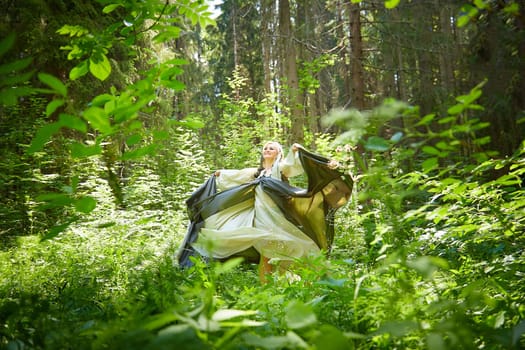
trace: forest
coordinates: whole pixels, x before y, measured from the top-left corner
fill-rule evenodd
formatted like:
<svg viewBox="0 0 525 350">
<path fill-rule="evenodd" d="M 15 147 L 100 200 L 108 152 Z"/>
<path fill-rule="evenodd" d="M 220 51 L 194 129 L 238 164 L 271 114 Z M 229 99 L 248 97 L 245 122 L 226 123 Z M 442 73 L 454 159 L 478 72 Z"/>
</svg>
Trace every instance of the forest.
<svg viewBox="0 0 525 350">
<path fill-rule="evenodd" d="M 0 0 L 0 152 L 0 349 L 433 349 L 525 349 L 525 0 L 125 0 Z M 259 282 L 257 266 L 237 257 L 223 261 L 194 259 L 191 268 L 180 268 L 176 257 L 188 228 L 187 198 L 218 169 L 237 169 L 256 166 L 263 143 L 278 140 L 288 151 L 294 143 L 333 160 L 354 181 L 350 200 L 333 215 L 334 239 L 326 252 L 294 262 L 294 280 L 275 272 L 264 285 Z M 294 186 L 305 186 L 300 178 Z"/>
</svg>

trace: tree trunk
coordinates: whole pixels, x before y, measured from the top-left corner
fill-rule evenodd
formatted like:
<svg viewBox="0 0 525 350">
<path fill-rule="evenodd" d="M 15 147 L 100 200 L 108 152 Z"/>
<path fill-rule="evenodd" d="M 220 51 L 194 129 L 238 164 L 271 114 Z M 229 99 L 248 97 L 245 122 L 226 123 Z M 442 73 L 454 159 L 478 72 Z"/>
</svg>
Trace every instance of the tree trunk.
<svg viewBox="0 0 525 350">
<path fill-rule="evenodd" d="M 365 89 L 363 65 L 363 45 L 361 33 L 360 4 L 358 3 L 349 3 L 347 5 L 349 19 L 350 33 L 350 38 L 351 58 L 350 62 L 351 66 L 351 87 L 353 103 L 353 106 L 361 110 L 365 108 Z"/>
<path fill-rule="evenodd" d="M 233 49 L 233 72 L 237 71 L 239 67 L 239 59 L 238 44 L 237 23 L 237 14 L 236 7 L 232 7 L 232 27 Z M 240 99 L 240 93 L 239 89 L 236 89 L 235 94 L 235 99 L 238 100 Z"/>
<path fill-rule="evenodd" d="M 442 87 L 449 95 L 455 95 L 456 89 L 454 78 L 453 67 L 456 62 L 455 53 L 456 53 L 452 48 L 451 44 L 454 37 L 453 28 L 454 22 L 450 22 L 454 15 L 450 5 L 444 5 L 440 11 L 440 27 L 442 35 L 441 46 L 442 44 L 441 53 L 439 56 L 440 72 Z"/>
<path fill-rule="evenodd" d="M 432 41 L 434 33 L 433 19 L 432 12 L 427 3 L 418 3 L 414 11 L 413 22 L 416 29 L 416 38 L 419 38 L 415 44 L 418 49 L 416 53 L 418 65 L 417 64 L 418 72 L 419 90 L 416 95 L 418 96 L 418 102 L 422 115 L 426 115 L 435 109 L 434 102 L 434 83 L 432 53 Z"/>
<path fill-rule="evenodd" d="M 293 30 L 291 22 L 291 17 L 290 4 L 288 0 L 279 0 L 279 27 L 281 42 L 282 76 L 282 83 L 284 83 L 287 89 L 287 105 L 290 109 L 291 129 L 291 133 L 289 141 L 302 143 L 304 139 L 304 120 L 302 108 L 302 103 L 299 89 L 296 59 L 297 59 Z"/>
<path fill-rule="evenodd" d="M 345 108 L 350 106 L 352 102 L 352 95 L 351 90 L 352 86 L 350 78 L 351 77 L 350 68 L 350 56 L 348 51 L 349 49 L 344 31 L 345 26 L 346 28 L 344 11 L 343 2 L 338 2 L 336 11 L 337 21 L 336 19 L 337 24 L 336 28 L 337 32 L 337 37 L 340 42 L 338 43 L 340 55 L 340 74 L 343 78 L 343 89 L 340 101 L 342 101 Z"/>
<path fill-rule="evenodd" d="M 275 1 L 269 0 L 261 0 L 261 22 L 262 44 L 262 53 L 264 76 L 264 92 L 267 94 L 272 92 L 272 45 L 273 39 L 272 21 L 274 14 L 273 5 Z"/>
</svg>

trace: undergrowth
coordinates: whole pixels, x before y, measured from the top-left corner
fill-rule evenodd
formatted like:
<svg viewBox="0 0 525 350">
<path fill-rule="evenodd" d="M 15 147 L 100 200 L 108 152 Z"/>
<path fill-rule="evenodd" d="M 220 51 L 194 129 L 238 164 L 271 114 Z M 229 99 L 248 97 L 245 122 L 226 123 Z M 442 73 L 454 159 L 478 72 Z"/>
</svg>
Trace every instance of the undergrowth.
<svg viewBox="0 0 525 350">
<path fill-rule="evenodd" d="M 369 139 L 365 145 L 370 155 L 365 163 L 356 158 L 355 149 L 346 146 L 334 154 L 344 169 L 354 172 L 355 183 L 353 197 L 335 216 L 336 236 L 331 252 L 298 260 L 288 272 L 274 274 L 264 286 L 258 282 L 257 267 L 235 259 L 223 263 L 196 261 L 193 267 L 182 270 L 175 263 L 175 256 L 186 230 L 187 221 L 182 200 L 188 193 L 188 183 L 182 184 L 185 168 L 177 168 L 175 184 L 162 183 L 149 167 L 144 167 L 129 179 L 123 198 L 127 201 L 124 209 L 113 202 L 108 184 L 86 172 L 77 186 L 96 198 L 97 206 L 52 239 L 46 234 L 18 237 L 15 244 L 0 251 L 0 347 L 8 349 L 372 349 L 522 349 L 525 345 L 525 305 L 524 270 L 525 192 L 523 187 L 525 144 L 510 158 L 498 159 L 489 154 L 471 154 L 465 158 L 462 140 L 477 141 L 470 131 L 484 127 L 477 120 L 464 123 L 452 124 L 441 135 L 431 130 L 426 133 L 437 138 L 431 142 L 416 133 L 389 139 Z M 420 126 L 431 128 L 428 123 L 434 116 L 421 118 Z M 421 157 L 419 165 L 402 165 L 415 157 Z"/>
<path fill-rule="evenodd" d="M 19 237 L 16 246 L 0 253 L 0 313 L 1 317 L 0 344 L 8 349 L 104 349 L 378 349 L 406 348 L 419 349 L 506 349 L 523 347 L 524 315 L 522 276 L 524 259 L 520 248 L 524 214 L 500 212 L 503 224 L 479 215 L 468 220 L 496 229 L 507 227 L 512 230 L 502 234 L 479 235 L 472 239 L 459 235 L 435 232 L 437 206 L 409 211 L 399 219 L 399 225 L 428 233 L 400 247 L 380 243 L 390 232 L 377 228 L 378 223 L 386 226 L 388 221 L 376 221 L 374 233 L 382 239 L 366 240 L 363 225 L 363 209 L 357 202 L 345 208 L 335 218 L 339 231 L 329 259 L 324 255 L 298 261 L 289 274 L 274 274 L 267 285 L 259 285 L 256 266 L 245 264 L 238 260 L 209 264 L 196 260 L 194 267 L 181 271 L 174 263 L 174 255 L 185 231 L 186 219 L 180 211 L 154 209 L 122 210 L 106 205 L 52 240 L 40 241 L 37 236 Z M 523 198 L 523 189 L 505 193 L 513 201 L 498 203 L 499 210 L 514 209 Z M 459 193 L 460 200 L 481 200 L 477 186 Z M 366 217 L 384 218 L 386 206 L 368 207 Z M 497 189 L 484 187 L 487 194 L 500 196 L 504 177 Z M 523 171 L 522 159 L 514 163 L 512 175 Z M 506 223 L 506 215 L 513 215 L 512 223 Z M 459 219 L 450 212 L 447 221 Z M 448 224 L 442 230 L 458 227 Z"/>
</svg>

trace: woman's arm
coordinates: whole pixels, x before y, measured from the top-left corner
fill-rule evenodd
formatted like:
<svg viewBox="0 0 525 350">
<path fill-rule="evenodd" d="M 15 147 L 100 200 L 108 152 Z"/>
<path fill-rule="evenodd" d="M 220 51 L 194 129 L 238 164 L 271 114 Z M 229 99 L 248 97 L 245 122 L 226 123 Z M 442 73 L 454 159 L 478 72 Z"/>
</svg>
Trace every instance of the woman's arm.
<svg viewBox="0 0 525 350">
<path fill-rule="evenodd" d="M 225 169 L 217 170 L 214 174 L 216 178 L 217 189 L 222 191 L 223 190 L 246 183 L 253 181 L 255 178 L 256 168 L 246 168 L 238 170 Z"/>
<path fill-rule="evenodd" d="M 302 174 L 304 170 L 298 156 L 298 150 L 303 147 L 300 144 L 294 143 L 291 147 L 289 152 L 285 158 L 281 161 L 280 168 L 281 173 L 288 178 Z"/>
</svg>

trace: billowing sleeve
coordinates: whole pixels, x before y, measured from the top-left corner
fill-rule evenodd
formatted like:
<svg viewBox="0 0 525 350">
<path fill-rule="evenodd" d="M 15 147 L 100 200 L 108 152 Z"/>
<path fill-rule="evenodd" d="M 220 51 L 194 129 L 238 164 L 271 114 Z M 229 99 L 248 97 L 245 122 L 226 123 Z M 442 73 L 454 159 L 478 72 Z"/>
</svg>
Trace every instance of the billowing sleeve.
<svg viewBox="0 0 525 350">
<path fill-rule="evenodd" d="M 223 169 L 219 170 L 220 175 L 216 177 L 216 185 L 218 190 L 221 191 L 243 184 L 253 181 L 255 178 L 256 168 L 247 168 L 243 169 Z"/>
<path fill-rule="evenodd" d="M 286 157 L 281 161 L 280 168 L 281 172 L 288 178 L 300 175 L 304 172 L 301 162 L 298 155 L 298 151 L 294 152 L 291 148 Z M 297 147 L 302 147 L 300 144 L 296 144 Z"/>
</svg>

